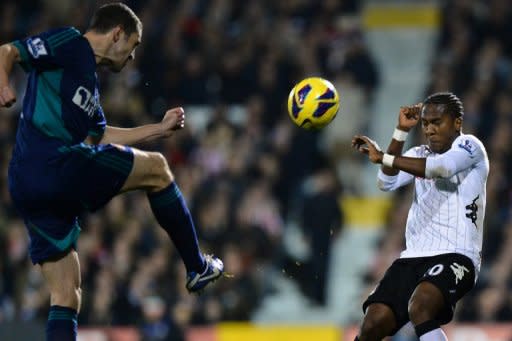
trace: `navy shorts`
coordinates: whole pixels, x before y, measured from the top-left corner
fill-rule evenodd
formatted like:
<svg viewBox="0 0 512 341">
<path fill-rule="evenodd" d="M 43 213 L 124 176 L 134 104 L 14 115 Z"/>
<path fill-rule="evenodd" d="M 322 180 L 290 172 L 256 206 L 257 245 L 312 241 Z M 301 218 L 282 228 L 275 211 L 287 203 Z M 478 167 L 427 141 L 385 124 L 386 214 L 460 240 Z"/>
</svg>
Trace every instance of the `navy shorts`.
<svg viewBox="0 0 512 341">
<path fill-rule="evenodd" d="M 60 147 L 56 154 L 49 156 L 34 156 L 19 158 L 14 157 L 9 167 L 9 188 L 13 202 L 23 218 L 30 237 L 30 256 L 34 264 L 55 258 L 75 247 L 80 230 L 77 216 L 86 211 L 94 211 L 102 207 L 119 193 L 132 169 L 134 157 L 133 152 L 130 148 L 117 145 L 88 145 L 83 143 L 75 145 Z"/>
<path fill-rule="evenodd" d="M 445 299 L 445 307 L 436 318 L 442 325 L 451 321 L 457 301 L 470 291 L 475 284 L 475 270 L 473 262 L 467 256 L 456 253 L 449 253 L 429 257 L 407 258 L 399 258 L 389 267 L 381 281 L 363 304 L 363 311 L 366 312 L 367 307 L 373 303 L 381 303 L 390 307 L 394 314 L 397 324 L 397 328 L 392 335 L 409 321 L 408 310 L 409 299 L 419 283 L 427 281 L 435 285 L 442 293 Z"/>
</svg>

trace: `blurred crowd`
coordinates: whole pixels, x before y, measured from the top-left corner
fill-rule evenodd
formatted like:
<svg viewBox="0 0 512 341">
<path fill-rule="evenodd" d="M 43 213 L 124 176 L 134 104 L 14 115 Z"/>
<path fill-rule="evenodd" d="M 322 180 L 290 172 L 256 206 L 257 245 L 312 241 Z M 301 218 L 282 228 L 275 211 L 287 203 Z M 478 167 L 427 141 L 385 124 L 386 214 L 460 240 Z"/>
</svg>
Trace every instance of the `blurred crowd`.
<svg viewBox="0 0 512 341">
<path fill-rule="evenodd" d="M 353 19 L 359 12 L 358 1 L 324 0 L 247 0 L 150 0 L 124 2 L 131 6 L 144 23 L 142 44 L 137 48 L 135 60 L 118 76 L 99 71 L 103 107 L 110 125 L 128 127 L 159 121 L 168 107 L 184 106 L 189 124 L 169 140 L 138 147 L 160 151 L 165 155 L 194 216 L 202 250 L 221 256 L 232 278 L 222 280 L 200 297 L 186 293 L 184 267 L 169 239 L 153 218 L 144 193 L 130 193 L 117 197 L 102 210 L 81 218 L 82 231 L 78 244 L 81 265 L 83 300 L 79 325 L 139 325 L 146 340 L 180 340 L 186 326 L 224 321 L 248 320 L 265 295 L 273 292 L 272 274 L 284 272 L 295 273 L 304 294 L 319 305 L 325 304 L 325 285 L 329 245 L 333 235 L 341 228 L 343 220 L 338 203 L 343 190 L 334 162 L 336 141 L 326 144 L 321 133 L 305 132 L 292 125 L 286 114 L 286 98 L 293 84 L 306 76 L 321 75 L 359 95 L 360 104 L 370 101 L 378 82 L 377 70 L 365 46 L 360 28 Z M 46 321 L 49 298 L 38 268 L 31 265 L 27 253 L 28 241 L 24 226 L 11 204 L 6 183 L 6 174 L 25 85 L 25 74 L 17 67 L 12 76 L 19 98 L 15 107 L 0 112 L 0 322 L 14 319 Z M 0 5 L 0 42 L 5 43 L 58 26 L 74 26 L 83 32 L 94 9 L 104 2 L 69 0 L 3 0 Z M 293 220 L 303 232 L 311 251 L 311 261 L 295 262 L 282 250 L 283 229 Z"/>
<path fill-rule="evenodd" d="M 497 0 L 489 1 L 455 0 L 445 2 L 442 9 L 442 25 L 438 41 L 435 47 L 431 73 L 425 95 L 439 91 L 452 91 L 464 101 L 464 115 L 463 132 L 478 136 L 486 147 L 490 161 L 490 172 L 487 185 L 487 202 L 481 272 L 475 288 L 458 306 L 455 318 L 461 321 L 512 321 L 512 182 L 509 175 L 512 170 L 512 145 L 509 140 L 512 135 L 512 41 L 509 36 L 512 31 L 512 2 Z M 397 194 L 387 228 L 389 232 L 381 242 L 372 271 L 368 275 L 368 281 L 373 283 L 382 276 L 387 265 L 397 256 L 404 245 L 403 234 L 411 196 L 410 188 Z"/>
</svg>

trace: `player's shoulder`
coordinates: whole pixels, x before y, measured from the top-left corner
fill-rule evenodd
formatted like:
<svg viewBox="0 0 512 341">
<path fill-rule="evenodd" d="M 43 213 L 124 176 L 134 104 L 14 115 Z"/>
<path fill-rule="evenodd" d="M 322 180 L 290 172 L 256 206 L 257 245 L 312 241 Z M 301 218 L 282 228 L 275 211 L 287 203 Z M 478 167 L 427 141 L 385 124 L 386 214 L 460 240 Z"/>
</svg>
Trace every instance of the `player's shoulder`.
<svg viewBox="0 0 512 341">
<path fill-rule="evenodd" d="M 41 36 L 45 38 L 50 46 L 50 47 L 54 48 L 81 36 L 80 31 L 74 27 L 70 26 L 63 27 L 53 28 L 41 33 Z"/>
<path fill-rule="evenodd" d="M 470 154 L 470 156 L 474 156 L 479 153 L 486 155 L 485 147 L 479 138 L 471 134 L 460 134 L 454 141 L 452 144 L 452 149 L 462 150 Z"/>
<path fill-rule="evenodd" d="M 48 30 L 27 38 L 26 42 L 28 50 L 33 56 L 35 59 L 42 55 L 47 55 L 59 57 L 63 60 L 67 58 L 71 58 L 75 55 L 78 56 L 82 53 L 83 47 L 83 38 L 81 33 L 76 28 L 69 26 L 65 27 L 59 27 Z"/>
<path fill-rule="evenodd" d="M 47 34 L 50 35 L 54 35 L 58 34 L 65 33 L 72 35 L 81 35 L 80 31 L 74 27 L 72 26 L 64 26 L 60 27 L 52 28 L 46 31 Z"/>
<path fill-rule="evenodd" d="M 87 40 L 75 27 L 60 27 L 47 32 L 51 35 L 46 40 L 55 53 L 62 58 L 64 67 L 76 73 L 81 73 L 94 74 L 96 67 L 93 50 Z"/>
</svg>

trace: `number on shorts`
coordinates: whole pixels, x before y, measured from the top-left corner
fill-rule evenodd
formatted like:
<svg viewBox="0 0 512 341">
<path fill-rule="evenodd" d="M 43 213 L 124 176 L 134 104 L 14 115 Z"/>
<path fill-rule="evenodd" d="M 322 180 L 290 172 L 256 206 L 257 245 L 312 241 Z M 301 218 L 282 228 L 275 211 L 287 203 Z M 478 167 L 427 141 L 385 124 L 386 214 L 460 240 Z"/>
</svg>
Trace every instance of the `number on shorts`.
<svg viewBox="0 0 512 341">
<path fill-rule="evenodd" d="M 429 269 L 429 270 L 427 274 L 431 276 L 436 276 L 440 274 L 444 269 L 444 266 L 442 264 L 438 264 Z"/>
</svg>

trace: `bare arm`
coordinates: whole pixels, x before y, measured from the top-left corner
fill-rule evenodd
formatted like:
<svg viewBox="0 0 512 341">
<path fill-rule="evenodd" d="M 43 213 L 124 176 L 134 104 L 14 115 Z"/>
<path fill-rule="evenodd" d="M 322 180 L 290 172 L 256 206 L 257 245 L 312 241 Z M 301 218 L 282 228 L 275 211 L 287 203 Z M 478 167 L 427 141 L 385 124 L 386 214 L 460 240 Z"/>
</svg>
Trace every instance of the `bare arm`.
<svg viewBox="0 0 512 341">
<path fill-rule="evenodd" d="M 126 145 L 134 145 L 152 141 L 165 136 L 159 124 L 150 124 L 132 128 L 123 128 L 110 126 L 106 126 L 103 136 L 95 141 L 94 137 L 90 136 L 88 142 L 103 144 L 107 144 L 112 143 Z"/>
<path fill-rule="evenodd" d="M 397 158 L 397 157 L 401 155 L 405 141 L 398 141 L 394 139 L 392 139 L 388 147 L 387 152 L 388 154 L 396 156 L 395 157 L 395 163 Z M 383 165 L 382 165 L 382 170 L 384 174 L 392 176 L 397 175 L 400 169 L 387 167 Z"/>
<path fill-rule="evenodd" d="M 9 76 L 11 72 L 12 68 L 14 64 L 21 61 L 20 54 L 18 50 L 14 45 L 10 44 L 5 44 L 0 46 L 0 107 L 10 107 L 16 101 L 16 97 L 14 92 L 9 85 Z"/>
<path fill-rule="evenodd" d="M 398 171 L 404 171 L 415 176 L 425 177 L 426 158 L 418 158 L 402 156 L 395 156 L 393 163 L 393 168 L 385 167 L 382 168 L 384 174 L 392 176 L 398 174 Z M 356 135 L 352 141 L 352 146 L 360 152 L 367 155 L 371 162 L 377 164 L 382 164 L 384 154 L 376 142 L 365 136 Z M 384 169 L 396 170 L 393 174 L 389 174 L 384 171 Z M 362 146 L 366 144 L 366 148 Z"/>
<path fill-rule="evenodd" d="M 404 171 L 415 176 L 425 177 L 426 158 L 417 158 L 402 156 L 402 151 L 405 141 L 400 141 L 392 138 L 386 153 L 394 156 L 393 167 L 382 166 L 382 172 L 386 175 L 393 176 L 397 175 L 400 171 Z M 368 155 L 371 162 L 378 164 L 382 164 L 384 155 L 377 143 L 366 136 L 356 135 L 352 141 L 352 147 L 364 154 Z M 422 103 L 412 106 L 406 106 L 400 108 L 398 124 L 397 129 L 407 133 L 418 123 L 422 106 Z"/>
<path fill-rule="evenodd" d="M 426 158 L 415 158 L 400 156 L 395 156 L 393 163 L 393 168 L 390 169 L 395 169 L 398 174 L 399 169 L 400 170 L 416 176 L 424 178 L 425 176 L 426 162 Z"/>
<path fill-rule="evenodd" d="M 420 103 L 413 106 L 404 106 L 400 108 L 399 115 L 398 124 L 397 129 L 403 132 L 407 133 L 415 126 L 416 126 L 419 120 L 422 104 Z M 395 156 L 395 158 L 402 155 L 402 152 L 405 141 L 400 141 L 393 138 L 392 139 L 387 149 L 386 153 Z M 391 168 L 383 165 L 382 168 L 383 173 L 390 176 L 397 175 L 400 169 L 396 167 Z"/>
<path fill-rule="evenodd" d="M 395 157 L 392 167 L 420 177 L 431 178 L 449 178 L 458 173 L 469 168 L 486 159 L 484 147 L 478 139 L 470 136 L 457 138 L 449 150 L 439 155 L 426 158 L 414 158 L 402 156 Z"/>
<path fill-rule="evenodd" d="M 88 136 L 85 142 L 92 144 L 107 144 L 112 143 L 126 145 L 134 145 L 142 143 L 154 141 L 154 140 L 171 136 L 175 131 L 184 127 L 185 114 L 182 108 L 174 108 L 167 111 L 161 122 L 154 124 L 150 124 L 132 128 L 123 128 L 110 126 L 106 126 L 103 135 L 98 137 Z"/>
</svg>

